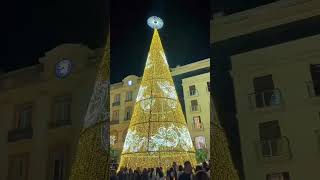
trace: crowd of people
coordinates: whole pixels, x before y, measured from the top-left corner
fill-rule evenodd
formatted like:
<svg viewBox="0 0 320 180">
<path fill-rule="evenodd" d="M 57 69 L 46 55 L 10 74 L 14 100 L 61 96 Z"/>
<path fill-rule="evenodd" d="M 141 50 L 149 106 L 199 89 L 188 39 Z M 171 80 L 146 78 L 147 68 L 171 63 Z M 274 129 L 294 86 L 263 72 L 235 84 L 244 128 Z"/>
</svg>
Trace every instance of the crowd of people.
<svg viewBox="0 0 320 180">
<path fill-rule="evenodd" d="M 116 170 L 112 170 L 110 180 L 209 180 L 210 178 L 210 170 L 209 165 L 207 162 L 203 162 L 201 165 L 197 165 L 194 169 L 192 166 L 190 162 L 186 161 L 183 166 L 181 165 L 177 165 L 176 162 L 173 162 L 172 166 L 167 169 L 165 173 L 162 167 L 150 168 L 146 168 L 142 169 L 138 168 L 134 170 L 126 168 L 126 167 L 121 168 L 117 173 Z"/>
</svg>

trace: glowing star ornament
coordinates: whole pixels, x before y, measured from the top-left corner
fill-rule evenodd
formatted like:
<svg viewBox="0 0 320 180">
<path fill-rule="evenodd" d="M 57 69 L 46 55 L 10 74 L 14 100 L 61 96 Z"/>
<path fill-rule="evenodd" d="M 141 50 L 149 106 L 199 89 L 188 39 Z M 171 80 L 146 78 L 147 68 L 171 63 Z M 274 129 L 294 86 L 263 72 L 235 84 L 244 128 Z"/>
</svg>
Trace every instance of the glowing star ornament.
<svg viewBox="0 0 320 180">
<path fill-rule="evenodd" d="M 162 28 L 164 23 L 163 23 L 162 19 L 156 16 L 152 16 L 148 18 L 147 23 L 151 28 L 156 29 L 160 29 Z"/>
<path fill-rule="evenodd" d="M 144 71 L 139 90 L 136 100 L 133 113 L 128 130 L 121 155 L 119 168 L 124 167 L 135 169 L 139 167 L 139 169 L 161 167 L 165 170 L 175 162 L 182 164 L 186 161 L 190 161 L 192 165 L 196 165 L 195 151 L 191 137 L 188 129 L 186 123 L 176 91 L 169 67 L 158 31 L 163 26 L 163 22 L 160 18 L 152 16 L 148 20 L 148 24 L 154 31 Z"/>
</svg>

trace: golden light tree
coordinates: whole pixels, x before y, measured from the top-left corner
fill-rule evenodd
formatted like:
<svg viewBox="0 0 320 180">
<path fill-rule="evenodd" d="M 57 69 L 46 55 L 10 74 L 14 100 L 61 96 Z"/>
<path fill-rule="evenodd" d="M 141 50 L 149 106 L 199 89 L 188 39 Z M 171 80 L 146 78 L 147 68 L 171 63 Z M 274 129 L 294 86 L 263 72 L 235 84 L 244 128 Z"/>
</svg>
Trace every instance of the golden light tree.
<svg viewBox="0 0 320 180">
<path fill-rule="evenodd" d="M 189 161 L 194 165 L 196 164 L 195 151 L 180 103 L 177 95 L 164 50 L 159 36 L 158 29 L 162 27 L 163 23 L 160 18 L 154 16 L 148 19 L 148 23 L 154 30 L 152 39 L 142 79 L 136 100 L 133 113 L 127 133 L 122 152 L 119 167 L 126 167 L 134 169 L 139 168 L 163 167 L 165 169 L 172 165 L 172 161 L 182 165 L 185 161 Z"/>
<path fill-rule="evenodd" d="M 210 160 L 211 162 L 210 167 L 211 165 L 210 175 L 212 180 L 239 180 L 239 176 L 237 171 L 234 166 L 227 138 L 224 130 L 220 124 L 216 111 L 213 101 L 212 95 L 211 97 L 211 101 L 210 102 L 211 108 L 210 117 L 211 115 L 210 126 L 210 132 L 212 136 L 210 140 L 211 142 L 211 153 Z"/>
<path fill-rule="evenodd" d="M 104 55 L 98 68 L 97 75 L 93 91 L 84 120 L 84 123 L 80 133 L 78 145 L 76 151 L 76 155 L 73 163 L 69 180 L 94 180 L 109 179 L 109 151 L 110 147 L 109 142 L 109 74 L 110 54 L 109 37 L 108 35 L 107 46 L 106 44 Z"/>
</svg>

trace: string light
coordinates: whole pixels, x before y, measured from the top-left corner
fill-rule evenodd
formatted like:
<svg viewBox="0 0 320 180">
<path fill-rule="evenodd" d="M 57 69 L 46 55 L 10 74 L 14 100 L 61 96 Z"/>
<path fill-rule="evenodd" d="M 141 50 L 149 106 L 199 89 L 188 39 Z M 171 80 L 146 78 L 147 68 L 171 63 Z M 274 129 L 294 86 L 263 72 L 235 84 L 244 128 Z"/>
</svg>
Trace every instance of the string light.
<svg viewBox="0 0 320 180">
<path fill-rule="evenodd" d="M 124 167 L 135 169 L 140 168 L 148 168 L 161 167 L 165 170 L 172 165 L 172 161 L 182 165 L 186 161 L 190 161 L 192 165 L 196 165 L 195 150 L 188 130 L 183 112 L 176 91 L 165 54 L 161 42 L 157 29 L 162 28 L 163 22 L 157 18 L 151 18 L 148 22 L 150 27 L 154 28 L 154 32 L 148 54 L 145 68 L 135 104 L 133 113 L 128 130 L 121 155 L 119 168 Z M 157 20 L 157 23 L 151 20 Z"/>
</svg>

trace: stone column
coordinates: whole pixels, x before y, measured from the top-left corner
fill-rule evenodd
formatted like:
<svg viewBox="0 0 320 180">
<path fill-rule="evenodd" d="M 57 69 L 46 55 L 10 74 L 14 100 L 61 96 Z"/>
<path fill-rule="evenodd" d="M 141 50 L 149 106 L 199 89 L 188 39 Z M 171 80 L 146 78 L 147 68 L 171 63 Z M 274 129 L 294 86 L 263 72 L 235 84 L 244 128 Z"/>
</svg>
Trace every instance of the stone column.
<svg viewBox="0 0 320 180">
<path fill-rule="evenodd" d="M 32 180 L 43 180 L 47 178 L 47 170 L 48 162 L 47 164 L 48 156 L 48 123 L 50 118 L 51 112 L 50 113 L 51 102 L 49 97 L 44 93 L 43 93 L 39 95 L 37 99 L 34 103 L 33 120 L 33 136 L 31 156 L 31 164 L 30 164 Z"/>
</svg>

